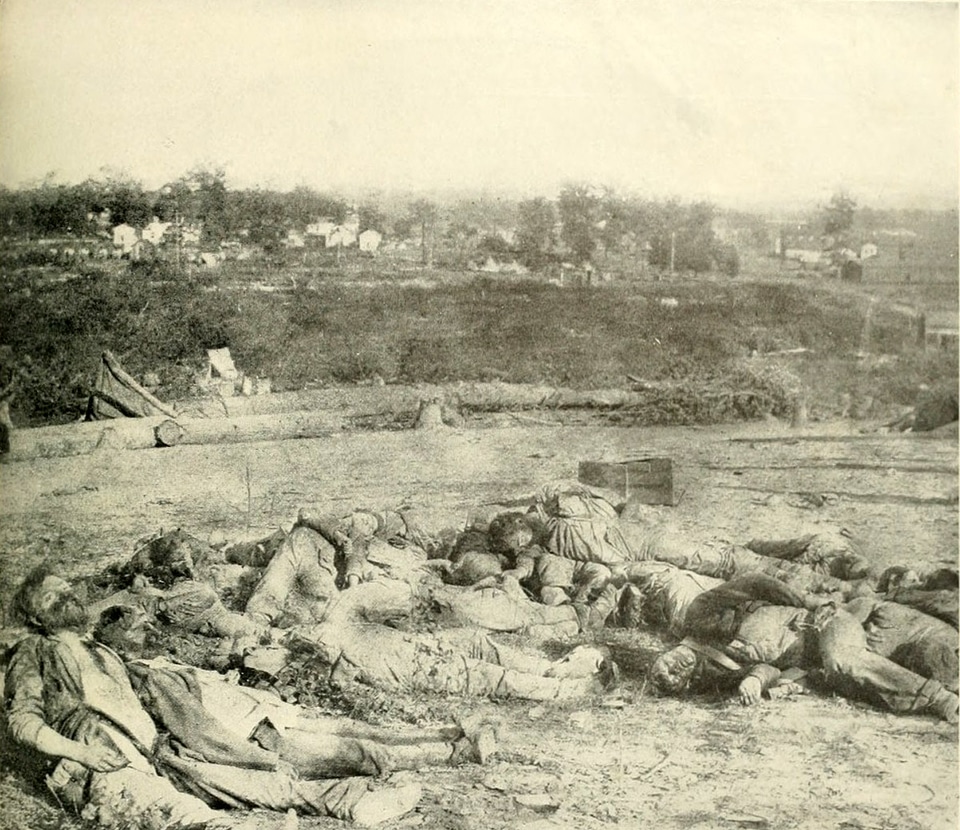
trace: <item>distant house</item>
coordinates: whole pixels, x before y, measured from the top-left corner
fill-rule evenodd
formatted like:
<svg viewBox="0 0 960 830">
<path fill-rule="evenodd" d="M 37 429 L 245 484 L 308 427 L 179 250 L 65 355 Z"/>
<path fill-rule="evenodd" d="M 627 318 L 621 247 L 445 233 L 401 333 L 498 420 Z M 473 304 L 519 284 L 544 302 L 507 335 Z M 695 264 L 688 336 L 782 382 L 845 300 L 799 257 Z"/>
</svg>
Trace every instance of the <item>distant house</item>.
<svg viewBox="0 0 960 830">
<path fill-rule="evenodd" d="M 144 227 L 141 236 L 142 239 L 149 242 L 154 245 L 160 245 L 168 228 L 171 226 L 171 222 L 162 222 L 155 218 L 154 220 Z"/>
<path fill-rule="evenodd" d="M 331 233 L 326 236 L 326 248 L 339 247 L 348 247 L 357 243 L 357 234 L 346 226 L 337 226 Z"/>
<path fill-rule="evenodd" d="M 305 248 L 305 242 L 304 235 L 300 232 L 292 229 L 287 232 L 286 240 L 285 238 L 284 243 L 289 248 Z"/>
<path fill-rule="evenodd" d="M 137 229 L 128 224 L 124 223 L 113 227 L 113 243 L 114 247 L 120 249 L 121 254 L 130 254 L 136 244 L 140 239 L 140 234 Z"/>
<path fill-rule="evenodd" d="M 380 246 L 382 239 L 382 235 L 377 231 L 373 229 L 368 229 L 359 234 L 358 241 L 360 252 L 376 253 Z"/>
<path fill-rule="evenodd" d="M 333 232 L 337 225 L 333 220 L 324 218 L 307 225 L 305 231 L 306 236 L 327 238 Z"/>
<path fill-rule="evenodd" d="M 202 234 L 202 224 L 184 224 L 181 229 L 181 240 L 184 245 L 199 245 Z"/>
</svg>

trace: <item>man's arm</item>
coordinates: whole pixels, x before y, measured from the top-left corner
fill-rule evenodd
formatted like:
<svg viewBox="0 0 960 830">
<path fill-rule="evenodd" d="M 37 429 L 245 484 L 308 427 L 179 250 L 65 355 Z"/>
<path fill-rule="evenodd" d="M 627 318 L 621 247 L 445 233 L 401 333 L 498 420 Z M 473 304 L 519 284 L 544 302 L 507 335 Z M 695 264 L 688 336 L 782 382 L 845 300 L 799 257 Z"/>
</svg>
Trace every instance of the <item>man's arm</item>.
<svg viewBox="0 0 960 830">
<path fill-rule="evenodd" d="M 98 772 L 107 772 L 119 769 L 127 765 L 127 759 L 114 749 L 98 744 L 84 744 L 61 735 L 44 721 L 43 684 L 37 650 L 28 643 L 24 643 L 15 650 L 8 667 L 5 679 L 5 704 L 10 732 L 15 741 L 49 756 L 69 759 Z"/>
<path fill-rule="evenodd" d="M 739 694 L 740 702 L 744 705 L 754 705 L 760 701 L 762 694 L 774 685 L 781 676 L 780 670 L 770 665 L 761 663 L 753 666 L 740 682 L 739 687 Z"/>
<path fill-rule="evenodd" d="M 516 557 L 514 567 L 503 571 L 502 576 L 509 576 L 521 582 L 533 576 L 535 570 L 537 557 L 543 553 L 541 548 L 535 546 L 519 552 Z"/>
</svg>

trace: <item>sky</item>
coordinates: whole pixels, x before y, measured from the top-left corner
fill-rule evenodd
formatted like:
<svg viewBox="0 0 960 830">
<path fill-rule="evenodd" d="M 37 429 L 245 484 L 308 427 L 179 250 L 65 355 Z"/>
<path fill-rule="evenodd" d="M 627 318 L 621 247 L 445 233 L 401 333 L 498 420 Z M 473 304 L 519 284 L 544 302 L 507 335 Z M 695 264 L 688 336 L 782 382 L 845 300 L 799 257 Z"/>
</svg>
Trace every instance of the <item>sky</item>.
<svg viewBox="0 0 960 830">
<path fill-rule="evenodd" d="M 843 189 L 866 207 L 951 207 L 958 199 L 958 5 L 951 3 L 808 0 L 670 0 L 666 2 L 603 0 L 353 0 L 273 0 L 1 0 L 0 5 L 0 186 L 32 185 L 51 172 L 65 184 L 102 176 L 104 168 L 129 175 L 153 190 L 199 165 L 224 167 L 230 187 L 407 190 L 473 189 L 552 198 L 564 183 L 589 182 L 655 198 L 707 199 L 726 207 L 816 206 Z"/>
</svg>

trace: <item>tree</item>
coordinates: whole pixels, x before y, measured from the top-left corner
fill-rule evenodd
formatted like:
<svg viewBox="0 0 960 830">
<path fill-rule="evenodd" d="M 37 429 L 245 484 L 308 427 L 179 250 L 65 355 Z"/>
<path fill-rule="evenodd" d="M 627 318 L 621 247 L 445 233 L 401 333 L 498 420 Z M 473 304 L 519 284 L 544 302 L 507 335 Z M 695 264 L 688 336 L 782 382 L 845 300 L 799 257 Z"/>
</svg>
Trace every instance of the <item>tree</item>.
<svg viewBox="0 0 960 830">
<path fill-rule="evenodd" d="M 738 275 L 740 271 L 740 259 L 739 252 L 736 246 L 730 243 L 718 245 L 714 253 L 714 259 L 719 270 L 726 276 L 734 277 Z"/>
<path fill-rule="evenodd" d="M 305 228 L 309 224 L 321 218 L 327 218 L 340 225 L 347 218 L 348 206 L 345 200 L 335 195 L 320 193 L 306 186 L 301 185 L 295 188 L 286 198 L 286 208 L 287 218 L 292 226 L 301 229 Z"/>
<path fill-rule="evenodd" d="M 841 191 L 834 194 L 827 206 L 823 209 L 824 215 L 824 232 L 828 235 L 840 238 L 853 226 L 854 216 L 857 205 L 856 201 L 847 194 Z"/>
<path fill-rule="evenodd" d="M 116 225 L 125 223 L 135 227 L 141 227 L 147 224 L 154 215 L 153 206 L 141 183 L 121 170 L 109 167 L 104 167 L 100 169 L 101 180 L 88 180 L 85 184 L 91 194 L 92 200 L 90 208 L 93 212 L 109 211 L 111 225 Z"/>
<path fill-rule="evenodd" d="M 543 197 L 519 202 L 518 209 L 517 246 L 523 264 L 532 269 L 540 268 L 547 262 L 556 244 L 556 235 L 555 231 L 557 215 L 554 205 Z"/>
<path fill-rule="evenodd" d="M 662 272 L 676 267 L 676 236 L 682 224 L 683 218 L 683 208 L 677 200 L 672 199 L 665 202 L 650 202 L 645 207 L 645 214 L 649 230 L 650 254 L 649 263 Z"/>
<path fill-rule="evenodd" d="M 411 203 L 410 208 L 411 218 L 414 224 L 420 227 L 421 260 L 423 267 L 432 267 L 433 261 L 433 239 L 438 212 L 436 204 L 427 199 L 421 198 Z"/>
<path fill-rule="evenodd" d="M 603 247 L 604 254 L 618 254 L 629 248 L 635 239 L 633 228 L 634 223 L 637 217 L 633 205 L 625 198 L 617 194 L 614 190 L 607 188 L 603 194 L 600 207 L 601 218 L 599 232 L 599 240 Z"/>
<path fill-rule="evenodd" d="M 275 250 L 286 233 L 286 221 L 282 194 L 270 191 L 249 190 L 228 194 L 228 212 L 232 233 L 245 229 L 251 242 L 261 246 L 268 252 Z"/>
<path fill-rule="evenodd" d="M 712 226 L 715 210 L 711 204 L 702 201 L 684 207 L 674 199 L 661 204 L 647 206 L 646 213 L 651 226 L 651 263 L 662 270 L 689 271 L 699 274 L 711 270 L 716 250 L 716 239 Z"/>
<path fill-rule="evenodd" d="M 359 208 L 358 215 L 361 231 L 371 229 L 383 234 L 386 226 L 386 218 L 378 204 L 371 202 L 365 202 Z"/>
<path fill-rule="evenodd" d="M 677 233 L 675 269 L 682 271 L 691 271 L 696 275 L 710 271 L 712 267 L 716 243 L 716 238 L 712 226 L 715 210 L 713 206 L 705 202 L 697 202 L 688 207 L 684 224 Z"/>
<path fill-rule="evenodd" d="M 591 262 L 596 248 L 598 235 L 598 224 L 600 220 L 600 198 L 591 186 L 581 184 L 564 186 L 559 197 L 559 212 L 562 225 L 561 230 L 561 239 L 570 250 L 576 264 L 581 265 Z"/>
<path fill-rule="evenodd" d="M 90 195 L 84 187 L 56 184 L 52 175 L 47 176 L 41 186 L 33 190 L 30 200 L 30 223 L 35 233 L 42 234 L 76 234 L 85 232 L 88 228 L 88 219 Z"/>
<path fill-rule="evenodd" d="M 460 219 L 451 221 L 444 236 L 451 254 L 452 264 L 457 268 L 464 268 L 473 254 L 477 251 L 477 245 L 479 237 L 479 230 L 473 225 Z"/>
</svg>

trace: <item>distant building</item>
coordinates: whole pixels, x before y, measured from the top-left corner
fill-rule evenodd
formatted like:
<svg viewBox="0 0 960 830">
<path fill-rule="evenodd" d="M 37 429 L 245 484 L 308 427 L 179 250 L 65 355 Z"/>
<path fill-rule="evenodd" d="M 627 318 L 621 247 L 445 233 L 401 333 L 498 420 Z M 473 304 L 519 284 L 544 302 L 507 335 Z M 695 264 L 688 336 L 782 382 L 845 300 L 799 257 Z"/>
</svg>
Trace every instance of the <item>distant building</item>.
<svg viewBox="0 0 960 830">
<path fill-rule="evenodd" d="M 113 227 L 113 244 L 115 248 L 119 248 L 122 254 L 130 254 L 140 238 L 139 230 L 126 223 Z"/>
<path fill-rule="evenodd" d="M 360 251 L 370 253 L 376 253 L 380 246 L 382 239 L 382 235 L 377 231 L 372 229 L 368 229 L 359 234 L 358 241 Z"/>
<path fill-rule="evenodd" d="M 305 247 L 305 242 L 304 235 L 298 231 L 290 229 L 287 234 L 284 244 L 290 248 L 301 248 Z"/>
<path fill-rule="evenodd" d="M 167 230 L 172 223 L 159 221 L 155 216 L 153 220 L 143 230 L 141 236 L 142 239 L 149 242 L 154 245 L 160 245 L 163 240 Z"/>
<path fill-rule="evenodd" d="M 327 248 L 340 247 L 348 247 L 357 243 L 357 234 L 345 226 L 337 226 L 331 233 L 327 235 L 325 244 Z"/>
<path fill-rule="evenodd" d="M 306 236 L 327 238 L 334 230 L 338 226 L 333 220 L 324 218 L 307 225 L 305 232 Z"/>
</svg>

